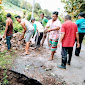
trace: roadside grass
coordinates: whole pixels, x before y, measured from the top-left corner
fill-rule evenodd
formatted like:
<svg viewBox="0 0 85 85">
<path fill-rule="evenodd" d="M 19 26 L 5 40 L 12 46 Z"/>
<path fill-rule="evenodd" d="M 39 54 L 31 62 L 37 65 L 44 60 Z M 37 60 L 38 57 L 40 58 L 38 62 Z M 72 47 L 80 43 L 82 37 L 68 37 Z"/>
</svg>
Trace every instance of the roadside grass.
<svg viewBox="0 0 85 85">
<path fill-rule="evenodd" d="M 85 38 L 83 41 L 83 42 L 85 46 Z"/>
<path fill-rule="evenodd" d="M 25 10 L 12 4 L 8 2 L 3 2 L 2 6 L 4 6 L 4 9 L 7 10 L 20 11 L 21 11 Z"/>
<path fill-rule="evenodd" d="M 5 52 L 0 52 L 0 68 L 4 68 L 3 69 L 7 68 L 11 68 L 13 61 L 15 57 L 13 56 L 15 56 L 14 53 L 15 55 L 14 51 L 13 51 L 9 53 L 7 52 L 9 51 L 3 51 Z"/>
</svg>

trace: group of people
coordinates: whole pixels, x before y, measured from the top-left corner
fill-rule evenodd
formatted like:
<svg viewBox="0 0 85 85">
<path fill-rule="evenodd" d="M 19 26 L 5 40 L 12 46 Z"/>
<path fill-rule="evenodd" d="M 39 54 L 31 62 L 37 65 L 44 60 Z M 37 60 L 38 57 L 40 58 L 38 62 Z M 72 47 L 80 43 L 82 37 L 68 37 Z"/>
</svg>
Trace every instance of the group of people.
<svg viewBox="0 0 85 85">
<path fill-rule="evenodd" d="M 35 40 L 35 48 L 33 49 L 38 49 L 41 45 L 42 47 L 47 36 L 47 38 L 48 45 L 51 49 L 51 56 L 49 60 L 53 60 L 53 57 L 56 52 L 58 46 L 59 48 L 62 43 L 62 50 L 61 54 L 62 56 L 62 60 L 61 65 L 56 66 L 63 69 L 66 69 L 66 64 L 70 65 L 71 63 L 73 47 L 75 43 L 76 40 L 76 46 L 75 55 L 78 56 L 79 56 L 81 50 L 81 46 L 85 32 L 85 13 L 83 13 L 83 12 L 78 15 L 78 21 L 77 19 L 76 23 L 72 22 L 71 17 L 70 15 L 67 15 L 66 14 L 64 22 L 65 21 L 61 26 L 61 23 L 59 19 L 58 18 L 58 12 L 56 11 L 52 13 L 52 19 L 48 20 L 44 15 L 44 13 L 41 13 L 40 16 L 42 20 L 41 22 L 37 21 L 35 21 L 35 18 L 33 18 L 29 21 L 25 19 L 22 19 L 19 15 L 15 17 L 17 21 L 21 24 L 24 30 L 23 30 L 21 38 L 22 39 L 23 39 L 25 34 L 25 40 L 26 44 L 25 51 L 26 49 L 25 54 L 26 55 L 30 54 L 29 53 L 29 48 L 31 36 L 33 39 L 35 34 L 36 35 Z M 9 13 L 8 12 L 7 16 L 5 32 L 3 37 L 5 38 L 6 36 L 7 45 L 9 51 L 11 48 L 11 43 L 10 41 L 13 35 L 13 22 L 11 18 L 11 14 Z M 67 55 L 67 54 L 69 54 L 68 58 Z M 42 39 L 42 43 L 41 41 Z"/>
</svg>

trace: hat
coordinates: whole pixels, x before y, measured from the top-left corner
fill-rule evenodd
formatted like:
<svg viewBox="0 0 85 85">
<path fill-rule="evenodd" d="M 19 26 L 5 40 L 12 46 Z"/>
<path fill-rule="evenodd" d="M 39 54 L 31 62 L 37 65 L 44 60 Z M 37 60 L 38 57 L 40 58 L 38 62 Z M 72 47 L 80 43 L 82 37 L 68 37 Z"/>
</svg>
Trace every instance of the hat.
<svg viewBox="0 0 85 85">
<path fill-rule="evenodd" d="M 82 12 L 78 14 L 78 16 L 85 17 L 85 13 Z"/>
<path fill-rule="evenodd" d="M 31 18 L 31 21 L 35 21 L 35 18 Z"/>
</svg>

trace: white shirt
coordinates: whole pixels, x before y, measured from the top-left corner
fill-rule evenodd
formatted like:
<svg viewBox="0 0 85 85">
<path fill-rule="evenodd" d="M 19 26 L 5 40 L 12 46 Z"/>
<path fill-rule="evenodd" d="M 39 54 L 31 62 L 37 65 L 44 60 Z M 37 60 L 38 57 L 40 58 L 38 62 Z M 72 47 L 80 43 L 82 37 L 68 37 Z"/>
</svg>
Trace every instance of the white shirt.
<svg viewBox="0 0 85 85">
<path fill-rule="evenodd" d="M 46 26 L 47 27 L 49 27 L 51 29 L 55 29 L 57 27 L 61 27 L 61 22 L 57 19 L 56 21 L 52 22 L 52 18 L 51 20 L 49 20 Z M 51 31 L 50 34 L 50 38 L 53 39 L 58 39 L 60 34 L 59 35 L 60 31 L 61 30 L 54 30 L 56 31 Z"/>
<path fill-rule="evenodd" d="M 34 30 L 34 28 L 30 22 L 25 19 L 22 19 L 21 22 L 22 24 L 24 22 L 27 29 L 26 28 L 26 32 L 33 30 Z"/>
<path fill-rule="evenodd" d="M 36 21 L 33 23 L 36 24 L 36 28 L 38 31 L 39 32 L 44 32 L 44 28 L 40 22 Z"/>
</svg>

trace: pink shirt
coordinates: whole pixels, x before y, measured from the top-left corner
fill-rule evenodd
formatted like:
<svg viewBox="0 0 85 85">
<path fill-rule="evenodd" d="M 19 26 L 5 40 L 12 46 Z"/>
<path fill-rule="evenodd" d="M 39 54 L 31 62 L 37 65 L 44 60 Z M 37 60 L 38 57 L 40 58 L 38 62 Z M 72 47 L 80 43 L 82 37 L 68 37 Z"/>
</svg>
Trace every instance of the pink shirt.
<svg viewBox="0 0 85 85">
<path fill-rule="evenodd" d="M 59 26 L 60 28 L 61 26 L 61 22 L 57 19 L 56 21 L 52 22 L 52 18 L 51 20 L 49 20 L 46 26 L 49 26 L 50 29 L 54 29 Z M 50 39 L 58 39 L 60 34 L 60 30 L 54 30 L 56 31 L 51 31 L 50 34 Z"/>
<path fill-rule="evenodd" d="M 73 47 L 75 43 L 76 33 L 78 33 L 77 25 L 70 20 L 66 21 L 62 26 L 61 29 L 61 33 L 65 33 L 65 35 L 62 41 L 62 47 Z"/>
</svg>

